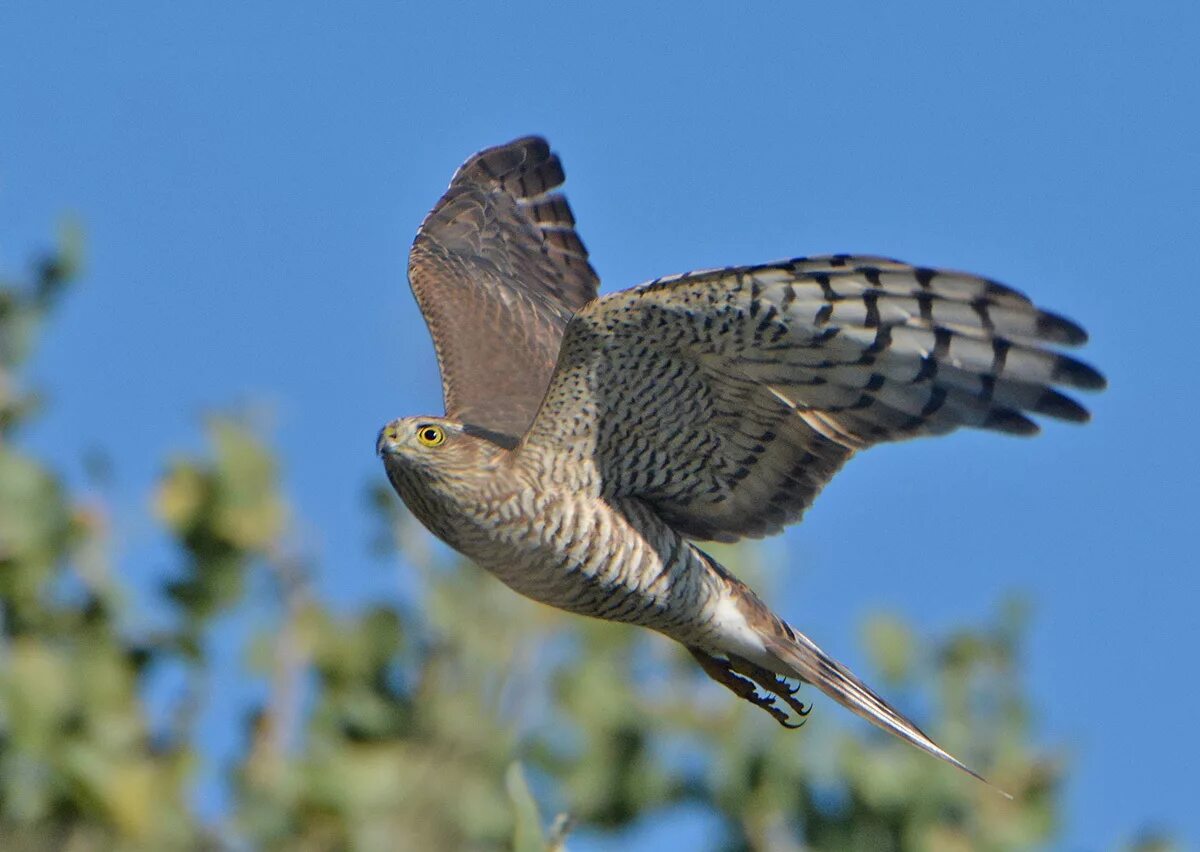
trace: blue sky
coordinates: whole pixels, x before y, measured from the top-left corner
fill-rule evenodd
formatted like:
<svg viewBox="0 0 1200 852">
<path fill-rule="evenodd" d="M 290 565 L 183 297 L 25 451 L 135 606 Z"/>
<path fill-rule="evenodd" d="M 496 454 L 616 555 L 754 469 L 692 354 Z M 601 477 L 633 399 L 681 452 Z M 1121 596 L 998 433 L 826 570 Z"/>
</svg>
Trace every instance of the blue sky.
<svg viewBox="0 0 1200 852">
<path fill-rule="evenodd" d="M 1064 747 L 1073 764 L 1061 848 L 1099 848 L 1152 824 L 1200 844 L 1196 789 L 1200 578 L 1194 548 L 1200 466 L 1196 447 L 1200 239 L 1200 6 L 1190 2 L 752 4 L 734 11 L 704 4 L 466 4 L 307 4 L 4 4 L 0 18 L 0 269 L 15 273 L 68 212 L 82 220 L 89 238 L 87 276 L 66 303 L 34 368 L 56 395 L 29 441 L 76 481 L 88 447 L 103 447 L 114 460 L 117 546 L 135 586 L 173 561 L 144 510 L 165 453 L 199 445 L 198 415 L 236 402 L 266 404 L 300 514 L 313 523 L 303 545 L 319 558 L 321 590 L 346 606 L 394 591 L 397 582 L 367 556 L 362 486 L 381 475 L 372 452 L 376 429 L 394 415 L 441 410 L 433 353 L 403 275 L 413 231 L 460 161 L 477 149 L 534 131 L 548 136 L 567 166 L 569 197 L 606 291 L 686 269 L 837 251 L 865 251 L 989 274 L 1084 324 L 1094 339 L 1084 356 L 1108 374 L 1110 391 L 1088 400 L 1096 418 L 1087 428 L 1051 425 L 1033 442 L 974 433 L 886 448 L 851 463 L 788 538 L 791 584 L 780 584 L 780 611 L 852 665 L 862 662 L 855 631 L 865 613 L 894 608 L 930 632 L 985 619 L 1003 593 L 1023 590 L 1035 604 L 1026 662 L 1039 740 Z"/>
</svg>

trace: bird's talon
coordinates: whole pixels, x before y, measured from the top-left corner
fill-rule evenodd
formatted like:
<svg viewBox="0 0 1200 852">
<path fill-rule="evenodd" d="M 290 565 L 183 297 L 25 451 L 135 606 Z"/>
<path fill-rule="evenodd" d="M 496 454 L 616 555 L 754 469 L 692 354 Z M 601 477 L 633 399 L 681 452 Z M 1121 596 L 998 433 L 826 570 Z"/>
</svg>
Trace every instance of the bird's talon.
<svg viewBox="0 0 1200 852">
<path fill-rule="evenodd" d="M 783 727 L 793 729 L 802 727 L 813 705 L 804 703 L 794 698 L 800 684 L 793 685 L 771 672 L 745 659 L 731 655 L 727 659 L 717 658 L 695 648 L 688 648 L 706 673 L 741 698 L 765 710 Z M 800 721 L 792 721 L 786 712 L 776 704 L 776 700 L 781 700 L 799 717 Z"/>
</svg>

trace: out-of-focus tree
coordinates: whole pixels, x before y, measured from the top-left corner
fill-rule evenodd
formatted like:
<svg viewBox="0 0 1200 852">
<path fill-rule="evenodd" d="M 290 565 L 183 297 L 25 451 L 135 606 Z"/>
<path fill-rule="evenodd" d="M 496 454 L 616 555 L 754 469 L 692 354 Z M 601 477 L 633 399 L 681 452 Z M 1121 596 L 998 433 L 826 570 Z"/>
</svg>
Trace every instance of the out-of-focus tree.
<svg viewBox="0 0 1200 852">
<path fill-rule="evenodd" d="M 121 585 L 124 571 L 110 563 L 106 507 L 68 493 L 52 464 L 21 452 L 18 432 L 39 406 L 21 371 L 49 311 L 78 266 L 78 237 L 69 232 L 58 250 L 36 263 L 28 282 L 0 281 L 0 849 L 507 849 L 547 852 L 568 847 L 572 831 L 611 840 L 683 803 L 704 810 L 718 827 L 710 845 L 721 850 L 1001 850 L 1040 847 L 1054 838 L 1066 763 L 1054 752 L 1034 747 L 1019 671 L 1025 611 L 1015 602 L 1004 604 L 992 624 L 929 641 L 892 615 L 870 619 L 862 635 L 875 669 L 907 706 L 928 706 L 927 728 L 1013 796 L 1012 800 L 871 729 L 821 701 L 802 731 L 790 734 L 709 682 L 673 645 L 645 632 L 565 616 L 522 599 L 434 545 L 382 486 L 370 490 L 380 549 L 420 580 L 411 606 L 375 605 L 354 613 L 336 612 L 315 596 L 310 580 L 318 570 L 293 545 L 291 508 L 280 490 L 276 459 L 258 434 L 235 416 L 211 417 L 206 451 L 169 459 L 151 505 L 178 549 L 178 567 L 159 592 L 170 627 L 142 636 Z M 207 748 L 194 723 L 217 678 L 206 655 L 207 639 L 232 610 L 260 612 L 263 628 L 244 651 L 252 675 L 265 685 L 263 702 L 227 724 L 241 730 L 244 747 L 227 768 L 231 802 L 223 819 L 205 823 L 194 815 L 195 778 Z M 168 701 L 149 701 L 154 671 L 182 673 Z M 749 550 L 721 556 L 768 584 Z M 1165 837 L 1146 834 L 1128 849 L 1170 849 Z"/>
<path fill-rule="evenodd" d="M 49 466 L 22 453 L 12 440 L 38 407 L 38 394 L 23 385 L 20 369 L 29 355 L 50 309 L 78 268 L 79 235 L 68 230 L 58 251 L 37 262 L 29 283 L 0 282 L 0 849 L 77 849 L 142 848 L 151 841 L 177 846 L 198 844 L 202 833 L 188 810 L 186 785 L 193 751 L 183 739 L 155 740 L 149 728 L 140 685 L 157 651 L 123 630 L 123 599 L 107 557 L 104 507 L 72 499 Z"/>
</svg>

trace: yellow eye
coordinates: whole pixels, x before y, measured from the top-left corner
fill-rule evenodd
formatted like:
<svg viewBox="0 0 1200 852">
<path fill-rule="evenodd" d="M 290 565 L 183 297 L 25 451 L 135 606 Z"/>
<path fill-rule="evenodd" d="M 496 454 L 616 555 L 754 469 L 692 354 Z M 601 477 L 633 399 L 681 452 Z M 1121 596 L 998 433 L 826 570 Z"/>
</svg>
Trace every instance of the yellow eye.
<svg viewBox="0 0 1200 852">
<path fill-rule="evenodd" d="M 417 431 L 417 438 L 420 443 L 427 447 L 436 447 L 445 442 L 445 432 L 441 427 L 431 424 L 427 424 L 419 427 Z"/>
</svg>

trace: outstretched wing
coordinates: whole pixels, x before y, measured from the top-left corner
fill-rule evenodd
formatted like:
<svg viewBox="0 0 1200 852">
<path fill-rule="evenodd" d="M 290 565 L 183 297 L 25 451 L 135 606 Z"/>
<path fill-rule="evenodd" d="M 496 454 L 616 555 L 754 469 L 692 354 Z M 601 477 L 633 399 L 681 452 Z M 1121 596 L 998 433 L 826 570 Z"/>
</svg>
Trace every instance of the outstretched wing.
<svg viewBox="0 0 1200 852">
<path fill-rule="evenodd" d="M 1037 432 L 1031 413 L 1082 423 L 1088 412 L 1053 386 L 1100 389 L 1105 381 L 1094 369 L 1048 348 L 1083 344 L 1087 334 L 1073 322 L 1036 308 L 1024 295 L 995 282 L 966 274 L 916 267 L 881 258 L 840 255 L 672 276 L 592 302 L 570 322 L 547 398 L 519 451 L 554 465 L 563 453 L 573 455 L 605 496 L 637 496 L 650 503 L 681 532 L 698 538 L 724 540 L 769 534 L 796 520 L 852 452 L 885 441 L 945 433 L 964 425 L 1027 435 Z"/>
<path fill-rule="evenodd" d="M 441 372 L 447 416 L 516 438 L 526 430 L 542 399 L 554 367 L 564 329 L 573 312 L 595 297 L 598 281 L 574 227 L 574 219 L 565 197 L 552 191 L 565 181 L 561 163 L 543 138 L 527 137 L 474 155 L 458 169 L 447 192 L 424 220 L 409 255 L 409 280 L 433 338 Z"/>
</svg>

